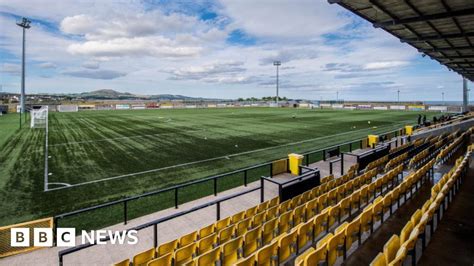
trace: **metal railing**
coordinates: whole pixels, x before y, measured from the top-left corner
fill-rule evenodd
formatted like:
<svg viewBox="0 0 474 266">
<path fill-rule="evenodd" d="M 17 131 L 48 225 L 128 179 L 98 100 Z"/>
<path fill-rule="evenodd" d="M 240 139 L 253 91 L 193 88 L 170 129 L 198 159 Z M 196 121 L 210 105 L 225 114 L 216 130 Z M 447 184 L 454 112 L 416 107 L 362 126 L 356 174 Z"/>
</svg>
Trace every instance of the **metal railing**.
<svg viewBox="0 0 474 266">
<path fill-rule="evenodd" d="M 154 248 L 158 247 L 158 225 L 162 223 L 194 212 L 214 205 L 216 206 L 216 221 L 220 220 L 220 206 L 222 202 L 253 192 L 259 190 L 264 190 L 260 187 L 256 187 L 245 191 L 229 195 L 216 200 L 205 203 L 177 213 L 166 216 L 144 224 L 127 229 L 124 231 L 129 231 L 134 230 L 139 231 L 153 226 L 153 242 Z M 59 251 L 58 254 L 58 261 L 60 266 L 62 266 L 64 262 L 64 256 L 85 249 L 92 247 L 97 245 L 97 239 L 95 242 L 82 244 L 74 247 Z M 110 236 L 101 239 L 101 242 L 110 241 Z"/>
</svg>

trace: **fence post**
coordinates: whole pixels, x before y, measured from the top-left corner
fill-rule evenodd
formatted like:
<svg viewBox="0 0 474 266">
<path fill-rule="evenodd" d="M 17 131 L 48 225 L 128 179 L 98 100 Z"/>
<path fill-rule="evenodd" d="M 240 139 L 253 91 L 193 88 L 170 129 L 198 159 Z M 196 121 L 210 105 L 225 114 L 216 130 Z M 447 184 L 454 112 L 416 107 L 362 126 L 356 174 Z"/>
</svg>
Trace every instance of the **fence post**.
<svg viewBox="0 0 474 266">
<path fill-rule="evenodd" d="M 244 186 L 247 186 L 248 182 L 247 170 L 245 170 L 244 173 Z"/>
<path fill-rule="evenodd" d="M 53 217 L 53 246 L 56 246 L 57 244 L 56 237 L 57 239 L 57 226 L 58 228 L 57 224 L 59 219 L 59 217 Z"/>
<path fill-rule="evenodd" d="M 214 196 L 217 196 L 217 178 L 212 179 L 214 180 Z"/>
<path fill-rule="evenodd" d="M 349 143 L 349 152 L 352 152 L 352 143 L 353 142 Z"/>
<path fill-rule="evenodd" d="M 264 201 L 264 180 L 262 176 L 260 179 L 261 183 L 260 190 L 261 190 L 260 197 L 260 202 L 263 203 Z"/>
<path fill-rule="evenodd" d="M 273 163 L 270 163 L 270 175 L 268 176 L 273 177 Z"/>
<path fill-rule="evenodd" d="M 178 187 L 176 187 L 175 190 L 175 209 L 178 209 Z"/>
<path fill-rule="evenodd" d="M 157 232 L 158 234 L 157 225 L 158 224 L 154 224 L 153 226 L 154 236 L 154 248 L 158 247 L 158 237 Z"/>
<path fill-rule="evenodd" d="M 126 226 L 127 222 L 127 200 L 125 200 L 124 203 L 124 223 Z"/>
<path fill-rule="evenodd" d="M 279 197 L 281 203 L 282 197 L 282 185 L 281 184 L 277 185 L 279 186 Z"/>
<path fill-rule="evenodd" d="M 330 174 L 334 173 L 333 172 L 333 164 L 331 160 L 329 163 L 330 170 Z"/>
<path fill-rule="evenodd" d="M 340 172 L 341 176 L 344 175 L 344 153 L 341 153 L 341 170 Z"/>
<path fill-rule="evenodd" d="M 217 221 L 220 220 L 220 202 L 221 201 L 217 202 L 216 207 L 216 219 Z"/>
<path fill-rule="evenodd" d="M 322 152 L 323 153 L 323 157 L 322 155 L 323 158 L 323 161 L 326 161 L 326 151 L 324 148 Z"/>
<path fill-rule="evenodd" d="M 306 166 L 309 166 L 309 154 L 306 154 L 305 156 Z"/>
</svg>

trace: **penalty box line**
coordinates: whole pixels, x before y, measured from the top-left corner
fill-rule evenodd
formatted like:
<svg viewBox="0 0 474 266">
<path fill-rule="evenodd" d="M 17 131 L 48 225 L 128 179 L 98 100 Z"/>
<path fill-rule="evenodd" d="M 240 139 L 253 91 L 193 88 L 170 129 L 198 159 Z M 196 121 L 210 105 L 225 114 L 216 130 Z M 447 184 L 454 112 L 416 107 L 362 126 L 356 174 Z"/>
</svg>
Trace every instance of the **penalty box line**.
<svg viewBox="0 0 474 266">
<path fill-rule="evenodd" d="M 367 128 L 363 129 L 360 129 L 353 131 L 346 132 L 325 136 L 295 142 L 264 148 L 232 154 L 211 158 L 180 164 L 159 168 L 127 174 L 104 178 L 103 179 L 95 180 L 88 181 L 75 184 L 69 184 L 69 186 L 54 188 L 46 190 L 48 191 L 52 191 L 71 188 L 90 184 L 118 179 L 126 177 L 141 175 L 165 170 L 187 166 L 201 163 L 220 160 L 225 159 L 229 159 L 233 157 L 249 154 L 257 152 L 269 150 L 282 147 L 295 145 L 313 141 L 323 139 L 349 134 L 365 130 L 369 130 L 372 128 Z M 397 126 L 387 126 L 378 128 L 378 130 L 383 129 L 391 128 Z M 412 120 L 406 120 L 402 122 L 407 122 Z"/>
</svg>

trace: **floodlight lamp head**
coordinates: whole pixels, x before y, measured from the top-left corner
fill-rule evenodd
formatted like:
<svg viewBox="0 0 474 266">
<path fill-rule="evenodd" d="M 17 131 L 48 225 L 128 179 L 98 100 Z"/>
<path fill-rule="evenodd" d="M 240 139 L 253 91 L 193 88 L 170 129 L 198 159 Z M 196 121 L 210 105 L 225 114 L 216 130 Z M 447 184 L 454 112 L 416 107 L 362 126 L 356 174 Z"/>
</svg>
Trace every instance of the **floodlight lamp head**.
<svg viewBox="0 0 474 266">
<path fill-rule="evenodd" d="M 273 64 L 275 66 L 280 66 L 281 65 L 281 61 L 274 61 Z"/>
<path fill-rule="evenodd" d="M 30 25 L 31 21 L 24 17 L 23 17 L 21 22 L 19 22 L 15 23 L 19 26 L 27 29 L 31 27 Z"/>
</svg>

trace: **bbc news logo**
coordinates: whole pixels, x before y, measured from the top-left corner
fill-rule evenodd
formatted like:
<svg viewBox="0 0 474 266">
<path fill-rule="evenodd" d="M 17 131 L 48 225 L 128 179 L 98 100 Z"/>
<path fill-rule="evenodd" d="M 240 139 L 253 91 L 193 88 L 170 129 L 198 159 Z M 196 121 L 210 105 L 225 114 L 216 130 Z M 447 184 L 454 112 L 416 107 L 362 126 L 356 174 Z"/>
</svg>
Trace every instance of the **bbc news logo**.
<svg viewBox="0 0 474 266">
<path fill-rule="evenodd" d="M 82 230 L 80 240 L 82 244 L 93 243 L 101 245 L 109 243 L 112 244 L 121 244 L 134 245 L 138 243 L 137 230 L 120 231 L 104 230 L 93 230 L 89 232 Z M 33 246 L 38 247 L 52 247 L 54 238 L 53 230 L 50 228 L 34 228 L 32 237 L 30 234 L 30 228 L 11 228 L 11 247 L 30 247 L 30 236 L 33 240 Z M 76 228 L 57 228 L 56 241 L 56 245 L 59 247 L 71 247 L 76 245 Z M 108 237 L 108 241 L 104 240 Z"/>
</svg>

